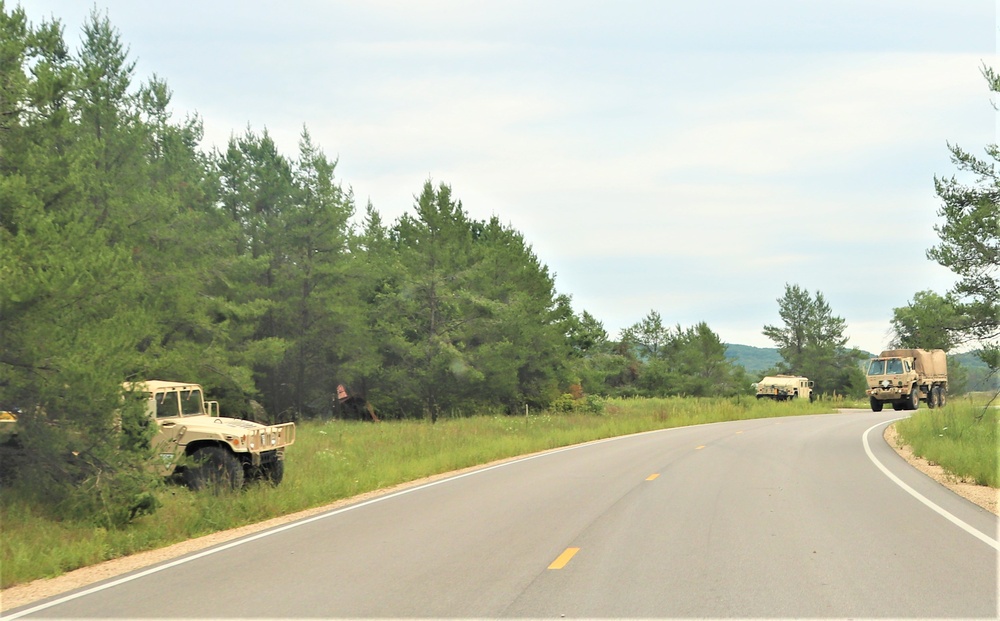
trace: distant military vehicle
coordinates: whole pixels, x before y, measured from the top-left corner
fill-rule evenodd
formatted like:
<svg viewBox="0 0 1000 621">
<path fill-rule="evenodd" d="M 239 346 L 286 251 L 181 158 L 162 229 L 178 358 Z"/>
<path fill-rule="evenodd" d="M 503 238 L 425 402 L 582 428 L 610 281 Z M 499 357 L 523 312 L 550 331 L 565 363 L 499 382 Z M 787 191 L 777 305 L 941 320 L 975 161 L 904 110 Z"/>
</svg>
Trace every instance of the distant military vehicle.
<svg viewBox="0 0 1000 621">
<path fill-rule="evenodd" d="M 805 377 L 786 375 L 766 376 L 756 384 L 756 399 L 768 398 L 780 401 L 801 398 L 805 398 L 813 401 L 815 397 L 813 392 L 814 382 Z"/>
<path fill-rule="evenodd" d="M 942 350 L 899 349 L 883 351 L 878 357 L 870 359 L 867 370 L 867 393 L 870 398 L 871 411 L 880 412 L 886 403 L 891 404 L 894 410 L 917 410 L 922 399 L 929 408 L 941 407 L 946 403 L 948 379 L 946 353 Z"/>
<path fill-rule="evenodd" d="M 204 400 L 202 387 L 198 384 L 156 380 L 132 383 L 127 381 L 123 387 L 145 401 L 148 416 L 156 422 L 159 429 L 152 442 L 158 458 L 157 467 L 164 476 L 180 475 L 189 487 L 196 490 L 208 487 L 239 489 L 247 478 L 258 478 L 278 484 L 284 477 L 284 452 L 295 440 L 295 424 L 291 423 L 268 426 L 245 420 L 219 416 L 218 402 Z"/>
</svg>

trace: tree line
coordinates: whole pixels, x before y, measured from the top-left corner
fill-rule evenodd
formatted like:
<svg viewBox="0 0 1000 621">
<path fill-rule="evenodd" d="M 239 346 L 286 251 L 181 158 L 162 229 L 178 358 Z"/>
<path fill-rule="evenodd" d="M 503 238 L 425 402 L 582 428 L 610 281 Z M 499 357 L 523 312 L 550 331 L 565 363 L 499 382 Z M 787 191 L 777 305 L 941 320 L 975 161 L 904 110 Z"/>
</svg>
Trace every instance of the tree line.
<svg viewBox="0 0 1000 621">
<path fill-rule="evenodd" d="M 668 327 L 655 310 L 612 341 L 600 321 L 586 311 L 576 312 L 522 234 L 498 218 L 474 220 L 446 183 L 424 182 L 409 213 L 387 223 L 370 203 L 359 209 L 352 191 L 336 175 L 337 161 L 329 159 L 304 127 L 295 157 L 282 154 L 266 130 L 234 134 L 224 149 L 202 150 L 203 124 L 197 115 L 174 119 L 168 82 L 155 75 L 137 85 L 128 47 L 106 17 L 93 10 L 83 27 L 79 51 L 69 50 L 59 21 L 31 23 L 21 8 L 9 10 L 0 2 L 0 408 L 20 408 L 21 443 L 33 489 L 53 502 L 81 510 L 141 494 L 149 482 L 139 464 L 149 456 L 149 428 L 121 403 L 122 381 L 157 378 L 201 382 L 227 415 L 272 422 L 348 414 L 337 397 L 339 387 L 373 405 L 380 418 L 463 416 L 481 412 L 510 413 L 553 406 L 589 407 L 585 396 L 736 395 L 750 392 L 753 379 L 725 357 L 725 345 L 707 324 Z M 845 349 L 844 320 L 834 316 L 824 298 L 789 284 L 778 308 L 785 325 L 764 327 L 787 362 L 777 370 L 809 375 L 826 392 L 858 390 L 857 352 Z"/>
</svg>

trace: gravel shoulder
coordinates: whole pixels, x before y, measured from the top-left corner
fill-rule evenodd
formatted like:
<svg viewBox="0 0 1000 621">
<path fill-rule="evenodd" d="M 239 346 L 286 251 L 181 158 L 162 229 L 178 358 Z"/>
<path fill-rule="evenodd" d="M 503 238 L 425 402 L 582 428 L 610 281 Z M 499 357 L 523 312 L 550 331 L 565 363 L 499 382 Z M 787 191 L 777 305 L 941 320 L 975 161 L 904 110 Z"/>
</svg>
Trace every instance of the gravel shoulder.
<svg viewBox="0 0 1000 621">
<path fill-rule="evenodd" d="M 998 498 L 1000 498 L 1000 490 L 991 487 L 979 485 L 974 482 L 947 472 L 938 465 L 914 454 L 908 445 L 901 445 L 894 425 L 889 425 L 884 434 L 884 438 L 889 445 L 912 466 L 959 495 L 987 510 L 998 516 Z"/>
<path fill-rule="evenodd" d="M 9 610 L 40 600 L 65 593 L 230 541 L 245 536 L 376 497 L 483 467 L 479 466 L 461 471 L 439 475 L 346 499 L 324 506 L 265 521 L 260 523 L 196 538 L 163 548 L 108 561 L 92 566 L 78 569 L 54 578 L 38 580 L 0 590 L 0 612 Z M 972 502 L 997 515 L 1000 492 L 995 488 L 976 485 L 946 472 L 939 466 L 914 455 L 908 446 L 900 446 L 894 425 L 889 425 L 884 435 L 884 440 L 915 468 Z"/>
</svg>

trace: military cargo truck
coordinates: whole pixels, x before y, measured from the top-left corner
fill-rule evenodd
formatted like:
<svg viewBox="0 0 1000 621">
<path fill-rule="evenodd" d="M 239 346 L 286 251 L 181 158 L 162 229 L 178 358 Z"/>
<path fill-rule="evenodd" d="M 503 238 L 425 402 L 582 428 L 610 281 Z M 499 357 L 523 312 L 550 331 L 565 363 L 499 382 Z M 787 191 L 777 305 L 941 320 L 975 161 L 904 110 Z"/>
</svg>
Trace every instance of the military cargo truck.
<svg viewBox="0 0 1000 621">
<path fill-rule="evenodd" d="M 756 399 L 768 398 L 780 401 L 801 398 L 806 398 L 813 402 L 814 398 L 813 390 L 814 382 L 805 377 L 787 375 L 766 376 L 756 384 Z"/>
<path fill-rule="evenodd" d="M 880 412 L 885 404 L 891 404 L 894 410 L 917 410 L 921 401 L 925 401 L 929 408 L 941 407 L 946 401 L 948 379 L 946 353 L 942 350 L 898 349 L 884 351 L 877 357 L 870 359 L 867 370 L 867 393 L 870 399 L 871 411 Z"/>
<path fill-rule="evenodd" d="M 239 489 L 247 478 L 258 478 L 278 484 L 284 476 L 284 451 L 295 441 L 295 424 L 291 423 L 267 426 L 250 421 L 219 416 L 218 402 L 204 400 L 202 387 L 198 384 L 156 380 L 132 383 L 127 381 L 123 388 L 145 402 L 147 415 L 157 423 L 158 430 L 152 441 L 158 459 L 156 463 L 160 473 L 167 477 L 178 476 L 193 490 L 207 487 Z"/>
</svg>

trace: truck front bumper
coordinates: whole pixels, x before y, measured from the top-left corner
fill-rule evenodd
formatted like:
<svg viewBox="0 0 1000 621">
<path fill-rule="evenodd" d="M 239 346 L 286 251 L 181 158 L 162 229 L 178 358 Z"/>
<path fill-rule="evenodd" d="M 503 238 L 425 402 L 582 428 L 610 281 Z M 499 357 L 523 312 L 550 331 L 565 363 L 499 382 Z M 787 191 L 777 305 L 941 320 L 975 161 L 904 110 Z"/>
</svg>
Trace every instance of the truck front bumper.
<svg viewBox="0 0 1000 621">
<path fill-rule="evenodd" d="M 870 397 L 880 401 L 894 401 L 902 399 L 909 395 L 909 390 L 901 387 L 890 386 L 885 388 L 879 387 L 870 388 L 865 392 Z"/>
</svg>

